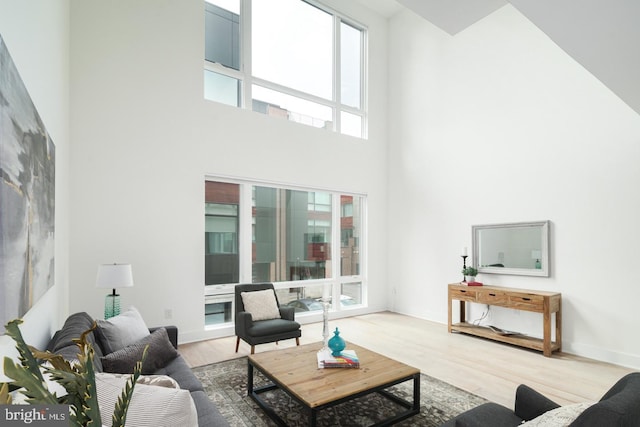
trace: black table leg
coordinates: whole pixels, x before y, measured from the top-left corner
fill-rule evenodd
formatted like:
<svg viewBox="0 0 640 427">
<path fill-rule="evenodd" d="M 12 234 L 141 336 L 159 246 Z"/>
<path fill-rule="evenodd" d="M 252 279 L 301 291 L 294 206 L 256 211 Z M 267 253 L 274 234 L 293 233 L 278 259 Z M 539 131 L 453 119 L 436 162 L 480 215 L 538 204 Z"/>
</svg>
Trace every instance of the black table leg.
<svg viewBox="0 0 640 427">
<path fill-rule="evenodd" d="M 310 413 L 309 422 L 309 426 L 312 427 L 316 427 L 317 423 L 317 410 L 311 408 Z"/>
<path fill-rule="evenodd" d="M 250 362 L 246 365 L 248 365 L 248 373 L 247 386 L 247 390 L 248 396 L 252 396 L 253 392 L 253 374 L 254 368 L 251 362 Z"/>
<path fill-rule="evenodd" d="M 420 408 L 420 374 L 415 374 L 413 380 L 413 410 L 419 412 Z"/>
</svg>

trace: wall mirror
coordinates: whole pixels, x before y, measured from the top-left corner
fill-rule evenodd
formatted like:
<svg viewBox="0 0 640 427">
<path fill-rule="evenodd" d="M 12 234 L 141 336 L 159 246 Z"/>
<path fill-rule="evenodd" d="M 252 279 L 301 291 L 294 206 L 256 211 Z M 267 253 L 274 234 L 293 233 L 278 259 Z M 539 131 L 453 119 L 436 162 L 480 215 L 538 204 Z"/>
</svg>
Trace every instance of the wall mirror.
<svg viewBox="0 0 640 427">
<path fill-rule="evenodd" d="M 549 221 L 538 221 L 536 222 L 527 222 L 479 225 L 472 226 L 473 265 L 481 273 L 539 276 L 549 277 Z"/>
</svg>

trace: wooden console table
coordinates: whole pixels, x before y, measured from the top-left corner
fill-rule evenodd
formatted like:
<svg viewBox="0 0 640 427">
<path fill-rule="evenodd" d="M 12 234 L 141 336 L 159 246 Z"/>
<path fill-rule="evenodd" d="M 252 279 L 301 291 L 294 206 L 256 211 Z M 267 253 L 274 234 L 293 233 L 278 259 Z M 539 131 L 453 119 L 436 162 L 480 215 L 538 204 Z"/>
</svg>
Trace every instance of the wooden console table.
<svg viewBox="0 0 640 427">
<path fill-rule="evenodd" d="M 486 338 L 527 348 L 542 351 L 545 356 L 550 357 L 553 351 L 561 351 L 561 293 L 529 290 L 492 286 L 470 286 L 457 283 L 448 285 L 448 329 L 450 333 L 454 331 Z M 468 323 L 466 317 L 466 302 L 472 302 L 482 304 L 499 306 L 519 310 L 543 313 L 543 339 L 535 338 L 515 333 L 502 334 L 489 328 Z M 458 300 L 460 305 L 460 323 L 452 324 L 452 306 L 453 300 Z M 551 331 L 551 316 L 555 312 L 555 341 L 552 341 Z"/>
</svg>

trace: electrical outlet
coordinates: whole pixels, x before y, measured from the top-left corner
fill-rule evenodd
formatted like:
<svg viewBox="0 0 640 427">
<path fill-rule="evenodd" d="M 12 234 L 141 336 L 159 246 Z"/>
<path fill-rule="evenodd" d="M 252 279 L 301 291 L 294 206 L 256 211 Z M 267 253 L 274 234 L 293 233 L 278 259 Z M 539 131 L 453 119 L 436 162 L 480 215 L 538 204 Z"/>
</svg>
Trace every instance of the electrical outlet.
<svg viewBox="0 0 640 427">
<path fill-rule="evenodd" d="M 164 311 L 164 315 L 165 319 L 172 319 L 172 309 L 168 308 L 167 307 Z"/>
</svg>

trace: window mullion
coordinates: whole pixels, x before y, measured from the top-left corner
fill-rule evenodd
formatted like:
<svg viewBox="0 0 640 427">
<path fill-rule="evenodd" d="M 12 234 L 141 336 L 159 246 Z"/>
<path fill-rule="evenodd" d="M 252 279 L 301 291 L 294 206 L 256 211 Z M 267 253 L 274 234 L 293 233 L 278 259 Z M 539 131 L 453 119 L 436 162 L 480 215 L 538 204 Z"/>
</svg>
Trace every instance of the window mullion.
<svg viewBox="0 0 640 427">
<path fill-rule="evenodd" d="M 347 112 L 356 115 L 363 116 L 365 115 L 362 109 L 357 108 L 346 105 L 342 104 L 344 105 L 340 105 L 340 109 L 345 112 Z"/>
<path fill-rule="evenodd" d="M 236 70 L 232 68 L 226 67 L 224 65 L 204 60 L 204 69 L 210 71 L 231 77 L 241 80 L 244 79 L 244 73 Z"/>
<path fill-rule="evenodd" d="M 240 278 L 240 283 L 252 283 L 252 250 L 253 244 L 252 240 L 253 234 L 252 197 L 253 185 L 246 183 L 240 185 L 240 195 L 239 218 L 240 225 L 239 236 L 239 250 L 240 256 L 239 260 Z"/>
<path fill-rule="evenodd" d="M 251 0 L 241 0 L 241 26 L 242 60 L 243 84 L 242 83 L 243 108 L 252 109 L 252 95 L 251 91 L 252 81 L 252 34 L 251 30 L 252 14 Z"/>
<path fill-rule="evenodd" d="M 272 90 L 297 97 L 303 99 L 334 108 L 336 104 L 333 101 L 320 97 L 304 92 L 263 79 L 255 77 L 252 77 L 252 83 Z"/>
<path fill-rule="evenodd" d="M 332 240 L 333 244 L 331 246 L 331 260 L 332 264 L 331 268 L 334 273 L 333 276 L 334 282 L 339 283 L 342 272 L 340 268 L 341 232 L 341 200 L 340 193 L 332 193 Z"/>
<path fill-rule="evenodd" d="M 340 19 L 334 15 L 333 18 L 334 25 L 333 30 L 333 47 L 334 53 L 333 58 L 334 62 L 333 69 L 333 99 L 335 103 L 335 108 L 333 109 L 334 121 L 334 130 L 337 132 L 341 132 L 341 116 L 340 112 L 341 100 L 341 55 L 340 32 Z"/>
<path fill-rule="evenodd" d="M 363 30 L 361 33 L 361 55 L 360 74 L 361 80 L 360 109 L 360 113 L 363 118 L 361 125 L 362 127 L 362 138 L 367 139 L 368 127 L 368 68 L 366 64 L 368 64 L 368 36 Z"/>
</svg>

